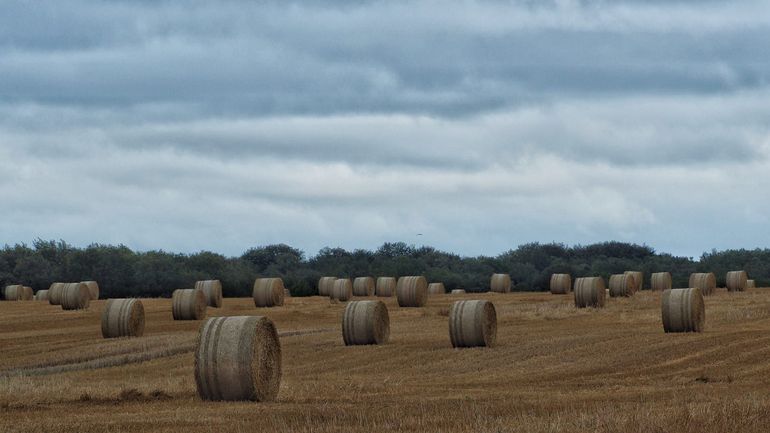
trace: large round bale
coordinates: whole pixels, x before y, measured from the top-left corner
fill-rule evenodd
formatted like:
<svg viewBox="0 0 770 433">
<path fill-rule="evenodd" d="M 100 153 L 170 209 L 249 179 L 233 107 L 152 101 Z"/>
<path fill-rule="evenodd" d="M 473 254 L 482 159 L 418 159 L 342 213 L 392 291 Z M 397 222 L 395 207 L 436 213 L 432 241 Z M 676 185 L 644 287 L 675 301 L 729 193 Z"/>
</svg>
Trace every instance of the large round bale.
<svg viewBox="0 0 770 433">
<path fill-rule="evenodd" d="M 569 294 L 572 289 L 572 282 L 570 274 L 552 274 L 550 281 L 550 292 L 553 294 Z"/>
<path fill-rule="evenodd" d="M 395 294 L 397 282 L 396 278 L 392 277 L 379 277 L 377 279 L 375 292 L 376 296 L 383 297 L 391 297 Z"/>
<path fill-rule="evenodd" d="M 22 285 L 9 285 L 4 288 L 3 299 L 7 301 L 18 301 L 22 299 L 24 289 Z"/>
<path fill-rule="evenodd" d="M 483 346 L 490 347 L 495 345 L 497 324 L 495 307 L 491 302 L 483 300 L 463 300 L 454 302 L 450 307 L 449 314 L 449 332 L 452 346 L 456 348 L 465 347 L 478 347 Z"/>
<path fill-rule="evenodd" d="M 465 294 L 467 292 L 463 289 L 454 289 L 449 292 L 453 295 Z"/>
<path fill-rule="evenodd" d="M 57 282 L 53 282 L 49 287 L 49 291 L 48 295 L 49 303 L 52 305 L 60 305 L 61 303 L 62 290 L 65 283 Z"/>
<path fill-rule="evenodd" d="M 38 301 L 48 301 L 48 296 L 49 290 L 38 290 L 36 294 L 35 295 L 35 300 Z"/>
<path fill-rule="evenodd" d="M 137 299 L 109 299 L 106 304 L 101 319 L 101 327 L 103 338 L 132 337 L 142 337 L 145 326 L 145 315 L 142 302 Z"/>
<path fill-rule="evenodd" d="M 196 282 L 194 288 L 202 290 L 206 300 L 207 306 L 218 308 L 222 307 L 222 300 L 223 296 L 222 289 L 222 283 L 218 280 L 205 280 Z"/>
<path fill-rule="evenodd" d="M 756 288 L 756 284 L 755 280 L 751 279 L 752 280 L 747 280 L 747 283 L 746 288 Z"/>
<path fill-rule="evenodd" d="M 703 295 L 699 288 L 683 288 L 681 289 L 668 289 L 663 292 L 661 306 L 662 320 L 665 333 L 674 332 L 702 332 L 705 320 L 705 309 Z"/>
<path fill-rule="evenodd" d="M 633 276 L 633 277 L 635 284 L 634 292 L 639 291 L 643 289 L 643 272 L 637 271 L 625 271 L 624 274 Z"/>
<path fill-rule="evenodd" d="M 61 290 L 61 306 L 63 310 L 75 310 L 88 308 L 90 304 L 90 293 L 86 284 L 80 283 L 65 283 Z"/>
<path fill-rule="evenodd" d="M 430 283 L 428 286 L 427 290 L 429 295 L 432 294 L 445 294 L 446 292 L 444 284 L 440 282 L 435 282 L 437 283 Z"/>
<path fill-rule="evenodd" d="M 651 290 L 656 291 L 662 291 L 667 290 L 672 288 L 672 275 L 668 272 L 660 272 L 651 274 Z"/>
<path fill-rule="evenodd" d="M 23 286 L 21 300 L 26 301 L 30 301 L 34 299 L 34 290 L 29 286 Z"/>
<path fill-rule="evenodd" d="M 611 297 L 630 297 L 635 293 L 637 286 L 633 275 L 628 273 L 616 274 L 610 276 L 609 283 L 609 293 Z"/>
<path fill-rule="evenodd" d="M 604 307 L 606 296 L 606 287 L 603 278 L 599 277 L 585 277 L 583 278 L 576 278 L 574 285 L 574 298 L 576 307 L 579 308 L 594 307 L 599 308 Z"/>
<path fill-rule="evenodd" d="M 716 288 L 716 279 L 714 273 L 692 273 L 689 278 L 689 284 L 688 284 L 690 288 L 698 288 L 704 296 L 712 294 Z"/>
<path fill-rule="evenodd" d="M 282 306 L 284 302 L 285 288 L 281 278 L 259 278 L 254 281 L 252 296 L 256 307 L 267 307 Z"/>
<path fill-rule="evenodd" d="M 353 301 L 347 304 L 343 315 L 342 326 L 343 338 L 345 345 L 359 345 L 384 344 L 388 341 L 390 332 L 388 311 L 386 305 L 381 301 L 366 300 L 362 301 Z"/>
<path fill-rule="evenodd" d="M 335 300 L 344 302 L 350 300 L 352 297 L 352 284 L 350 279 L 337 279 L 334 284 L 331 291 L 330 298 Z"/>
<path fill-rule="evenodd" d="M 176 289 L 172 295 L 172 315 L 174 320 L 201 320 L 206 316 L 207 304 L 206 296 L 202 290 L 198 289 Z"/>
<path fill-rule="evenodd" d="M 747 286 L 748 277 L 746 272 L 741 270 L 742 271 L 731 271 L 727 273 L 726 278 L 726 286 L 728 291 L 744 291 Z"/>
<path fill-rule="evenodd" d="M 98 300 L 99 298 L 100 291 L 98 283 L 95 281 L 83 281 L 84 284 L 86 284 L 89 290 L 91 300 Z"/>
<path fill-rule="evenodd" d="M 375 281 L 373 277 L 356 277 L 353 282 L 353 296 L 373 296 L 375 291 Z"/>
<path fill-rule="evenodd" d="M 398 279 L 396 290 L 397 300 L 400 307 L 423 307 L 427 300 L 427 281 L 425 277 L 421 276 L 405 276 Z"/>
<path fill-rule="evenodd" d="M 321 296 L 327 296 L 327 297 L 331 295 L 331 291 L 337 279 L 336 277 L 323 277 L 319 279 L 318 288 L 318 294 Z"/>
<path fill-rule="evenodd" d="M 281 380 L 281 346 L 275 326 L 269 318 L 262 316 L 233 316 L 211 318 L 205 321 L 200 329 L 196 347 L 194 371 L 198 394 L 202 400 L 225 401 L 251 400 L 262 402 L 275 400 L 278 394 Z"/>
<path fill-rule="evenodd" d="M 490 285 L 490 291 L 500 293 L 509 293 L 511 290 L 511 278 L 509 274 L 504 274 L 496 273 L 491 276 Z"/>
</svg>

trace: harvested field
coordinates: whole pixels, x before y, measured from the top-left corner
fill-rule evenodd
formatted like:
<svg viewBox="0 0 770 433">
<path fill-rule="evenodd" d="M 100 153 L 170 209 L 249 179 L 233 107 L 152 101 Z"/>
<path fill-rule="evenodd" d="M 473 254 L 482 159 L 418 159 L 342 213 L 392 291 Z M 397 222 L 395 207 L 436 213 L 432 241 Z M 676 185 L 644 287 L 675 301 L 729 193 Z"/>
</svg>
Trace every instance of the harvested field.
<svg viewBox="0 0 770 433">
<path fill-rule="evenodd" d="M 210 310 L 208 316 L 265 315 L 275 323 L 281 339 L 284 366 L 277 402 L 203 402 L 197 396 L 194 378 L 193 348 L 201 321 L 172 321 L 170 299 L 143 299 L 146 321 L 144 337 L 106 340 L 101 337 L 100 319 L 106 300 L 93 301 L 87 310 L 65 311 L 42 302 L 1 302 L 0 311 L 0 432 L 187 432 L 242 431 L 319 432 L 395 431 L 400 432 L 448 431 L 453 432 L 764 432 L 770 420 L 770 288 L 729 293 L 719 288 L 705 300 L 707 323 L 703 333 L 665 334 L 661 324 L 661 292 L 643 291 L 630 298 L 611 298 L 602 309 L 575 309 L 572 297 L 547 293 L 473 294 L 429 298 L 425 308 L 399 308 L 395 298 L 380 298 L 389 309 L 391 333 L 388 344 L 377 346 L 344 346 L 340 325 L 345 303 L 330 303 L 327 297 L 287 298 L 281 309 L 255 308 L 251 298 L 224 299 L 222 309 Z M 452 349 L 449 339 L 447 312 L 452 301 L 481 298 L 493 302 L 497 311 L 497 340 L 494 348 Z"/>
</svg>

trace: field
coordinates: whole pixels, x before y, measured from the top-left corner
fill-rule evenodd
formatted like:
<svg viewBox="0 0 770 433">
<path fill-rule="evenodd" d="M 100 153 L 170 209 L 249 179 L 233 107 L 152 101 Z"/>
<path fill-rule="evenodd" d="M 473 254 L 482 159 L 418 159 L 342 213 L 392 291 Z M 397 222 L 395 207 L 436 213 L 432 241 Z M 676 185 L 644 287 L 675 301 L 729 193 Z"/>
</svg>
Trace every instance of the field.
<svg viewBox="0 0 770 433">
<path fill-rule="evenodd" d="M 660 316 L 660 293 L 644 291 L 629 299 L 611 299 L 605 309 L 574 309 L 571 295 L 560 296 L 543 293 L 432 295 L 426 308 L 404 309 L 388 298 L 392 335 L 388 345 L 347 347 L 342 344 L 340 321 L 344 305 L 320 297 L 287 299 L 284 308 L 256 309 L 250 299 L 225 299 L 223 309 L 208 309 L 209 315 L 268 315 L 282 334 L 283 378 L 277 403 L 229 403 L 200 401 L 195 391 L 192 351 L 200 322 L 172 321 L 170 299 L 143 299 L 148 316 L 144 338 L 109 340 L 101 339 L 100 315 L 106 301 L 95 301 L 88 311 L 66 312 L 42 302 L 0 302 L 0 431 L 7 432 L 352 432 L 700 432 L 767 432 L 770 425 L 770 289 L 754 289 L 741 293 L 728 293 L 722 289 L 706 300 L 706 331 L 700 334 L 663 334 Z M 448 306 L 456 299 L 487 299 L 495 302 L 498 318 L 498 345 L 492 349 L 452 349 L 448 337 Z"/>
</svg>

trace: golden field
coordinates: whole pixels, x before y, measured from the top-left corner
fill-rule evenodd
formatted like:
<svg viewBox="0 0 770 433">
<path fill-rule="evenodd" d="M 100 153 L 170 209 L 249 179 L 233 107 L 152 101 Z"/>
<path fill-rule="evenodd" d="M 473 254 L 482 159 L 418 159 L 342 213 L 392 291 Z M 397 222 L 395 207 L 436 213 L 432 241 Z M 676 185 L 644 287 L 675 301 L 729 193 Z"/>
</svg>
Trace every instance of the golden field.
<svg viewBox="0 0 770 433">
<path fill-rule="evenodd" d="M 700 334 L 663 334 L 660 315 L 660 293 L 645 291 L 627 299 L 609 299 L 606 309 L 574 309 L 572 296 L 543 293 L 432 295 L 426 308 L 399 308 L 394 298 L 384 298 L 390 312 L 391 338 L 387 346 L 343 346 L 340 325 L 344 305 L 319 297 L 287 299 L 284 307 L 257 310 L 249 298 L 224 300 L 223 309 L 208 308 L 208 315 L 266 315 L 273 320 L 282 336 L 283 378 L 277 403 L 203 402 L 197 397 L 193 375 L 193 348 L 200 322 L 172 321 L 170 299 L 145 299 L 146 325 L 144 338 L 107 340 L 101 338 L 100 317 L 106 301 L 95 301 L 87 311 L 63 311 L 44 302 L 0 302 L 0 432 L 354 432 L 770 432 L 770 289 L 754 289 L 741 293 L 728 293 L 722 288 L 706 299 L 706 331 Z M 451 349 L 447 314 L 450 303 L 459 299 L 487 299 L 495 303 L 498 319 L 497 347 L 489 349 Z"/>
</svg>

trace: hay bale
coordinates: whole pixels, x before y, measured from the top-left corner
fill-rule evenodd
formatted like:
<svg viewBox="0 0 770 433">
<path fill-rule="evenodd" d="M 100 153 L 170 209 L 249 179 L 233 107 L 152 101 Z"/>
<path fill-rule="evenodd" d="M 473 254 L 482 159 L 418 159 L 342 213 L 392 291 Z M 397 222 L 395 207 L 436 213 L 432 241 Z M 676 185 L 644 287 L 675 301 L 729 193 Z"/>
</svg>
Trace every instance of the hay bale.
<svg viewBox="0 0 770 433">
<path fill-rule="evenodd" d="M 205 317 L 208 304 L 206 297 L 202 289 L 177 289 L 172 294 L 172 315 L 174 320 L 200 320 Z"/>
<path fill-rule="evenodd" d="M 437 283 L 430 283 L 428 286 L 427 291 L 429 295 L 432 294 L 445 294 L 446 292 L 444 284 L 439 282 L 435 282 Z"/>
<path fill-rule="evenodd" d="M 109 299 L 106 304 L 101 319 L 101 327 L 103 338 L 132 337 L 142 337 L 145 326 L 145 315 L 142 302 L 137 299 Z"/>
<path fill-rule="evenodd" d="M 194 288 L 202 290 L 206 299 L 207 306 L 217 308 L 221 308 L 223 295 L 221 282 L 218 280 L 205 280 L 196 282 Z"/>
<path fill-rule="evenodd" d="M 29 286 L 23 286 L 22 291 L 22 295 L 21 300 L 26 301 L 30 301 L 34 299 L 34 293 L 33 289 Z"/>
<path fill-rule="evenodd" d="M 681 289 L 668 289 L 663 292 L 661 306 L 662 320 L 665 333 L 674 332 L 702 332 L 705 321 L 705 308 L 702 291 L 698 288 L 683 288 Z"/>
<path fill-rule="evenodd" d="M 454 295 L 463 294 L 464 294 L 467 292 L 463 289 L 452 289 L 450 293 Z"/>
<path fill-rule="evenodd" d="M 659 272 L 651 274 L 651 290 L 656 291 L 663 291 L 672 288 L 672 275 L 668 272 Z"/>
<path fill-rule="evenodd" d="M 49 290 L 38 290 L 36 294 L 35 295 L 35 300 L 38 301 L 48 301 L 48 296 Z"/>
<path fill-rule="evenodd" d="M 285 290 L 284 284 L 281 278 L 257 278 L 253 286 L 252 296 L 256 307 L 267 307 L 282 306 L 284 302 Z"/>
<path fill-rule="evenodd" d="M 689 278 L 689 284 L 688 284 L 690 288 L 699 288 L 701 292 L 704 296 L 712 294 L 716 288 L 716 279 L 714 273 L 692 273 Z"/>
<path fill-rule="evenodd" d="M 748 282 L 747 283 L 746 288 L 756 288 L 756 285 L 755 280 L 751 279 L 746 281 Z"/>
<path fill-rule="evenodd" d="M 422 276 L 405 276 L 399 278 L 397 282 L 396 293 L 398 303 L 400 307 L 423 307 L 427 300 L 427 280 Z"/>
<path fill-rule="evenodd" d="M 643 276 L 644 276 L 643 272 L 637 271 L 625 271 L 624 274 L 633 276 L 635 284 L 635 287 L 634 292 L 639 291 L 643 289 Z"/>
<path fill-rule="evenodd" d="M 289 289 L 288 288 L 284 288 L 284 298 L 289 297 L 291 297 L 291 293 Z"/>
<path fill-rule="evenodd" d="M 61 305 L 61 300 L 62 290 L 65 283 L 55 282 L 50 285 L 49 290 L 48 297 L 50 305 Z"/>
<path fill-rule="evenodd" d="M 375 281 L 373 277 L 358 277 L 354 279 L 353 286 L 353 296 L 373 296 L 375 291 Z"/>
<path fill-rule="evenodd" d="M 80 283 L 65 283 L 61 290 L 61 306 L 63 310 L 70 310 L 85 309 L 89 307 L 90 303 L 90 293 L 86 284 Z"/>
<path fill-rule="evenodd" d="M 24 288 L 23 290 L 24 285 L 9 285 L 4 288 L 3 299 L 7 301 L 18 301 L 22 299 Z"/>
<path fill-rule="evenodd" d="M 511 290 L 511 278 L 509 274 L 500 274 L 496 273 L 491 276 L 490 285 L 490 291 L 500 293 L 509 293 Z"/>
<path fill-rule="evenodd" d="M 466 347 L 491 347 L 495 344 L 497 324 L 495 307 L 491 302 L 483 300 L 464 300 L 454 302 L 451 306 L 449 312 L 449 329 L 450 339 L 453 347 L 457 348 Z"/>
<path fill-rule="evenodd" d="M 604 307 L 606 298 L 606 287 L 603 278 L 599 277 L 585 277 L 583 278 L 576 278 L 574 285 L 574 298 L 576 307 L 579 308 L 593 307 L 598 308 Z"/>
<path fill-rule="evenodd" d="M 352 297 L 352 284 L 350 279 L 337 279 L 332 287 L 330 297 L 331 299 L 344 302 L 350 300 Z"/>
<path fill-rule="evenodd" d="M 376 296 L 385 297 L 391 297 L 395 294 L 397 283 L 396 278 L 392 277 L 380 277 L 377 279 L 375 292 Z"/>
<path fill-rule="evenodd" d="M 276 400 L 280 387 L 282 358 L 280 341 L 274 324 L 269 318 L 262 316 L 234 316 L 211 318 L 205 321 L 200 329 L 195 352 L 195 363 L 194 368 L 197 391 L 202 400 L 229 401 L 249 400 L 263 402 Z"/>
<path fill-rule="evenodd" d="M 377 345 L 387 343 L 390 332 L 388 310 L 383 301 L 365 300 L 363 301 L 353 301 L 347 304 L 343 315 L 342 324 L 342 328 L 343 338 L 345 345 L 369 345 L 373 344 Z"/>
<path fill-rule="evenodd" d="M 609 293 L 611 297 L 630 297 L 636 292 L 637 285 L 633 275 L 629 273 L 625 273 L 623 274 L 615 274 L 610 276 L 609 283 Z"/>
<path fill-rule="evenodd" d="M 321 296 L 331 296 L 331 292 L 334 285 L 338 277 L 323 277 L 319 279 L 318 288 L 318 294 Z"/>
<path fill-rule="evenodd" d="M 744 291 L 747 286 L 748 277 L 746 272 L 741 270 L 742 271 L 731 271 L 727 273 L 726 278 L 726 286 L 728 291 Z"/>
<path fill-rule="evenodd" d="M 99 298 L 100 291 L 98 283 L 95 281 L 83 281 L 84 284 L 86 284 L 89 290 L 91 300 L 98 300 Z"/>
<path fill-rule="evenodd" d="M 572 289 L 572 282 L 570 274 L 552 274 L 550 281 L 550 292 L 553 294 L 569 294 Z"/>
</svg>

